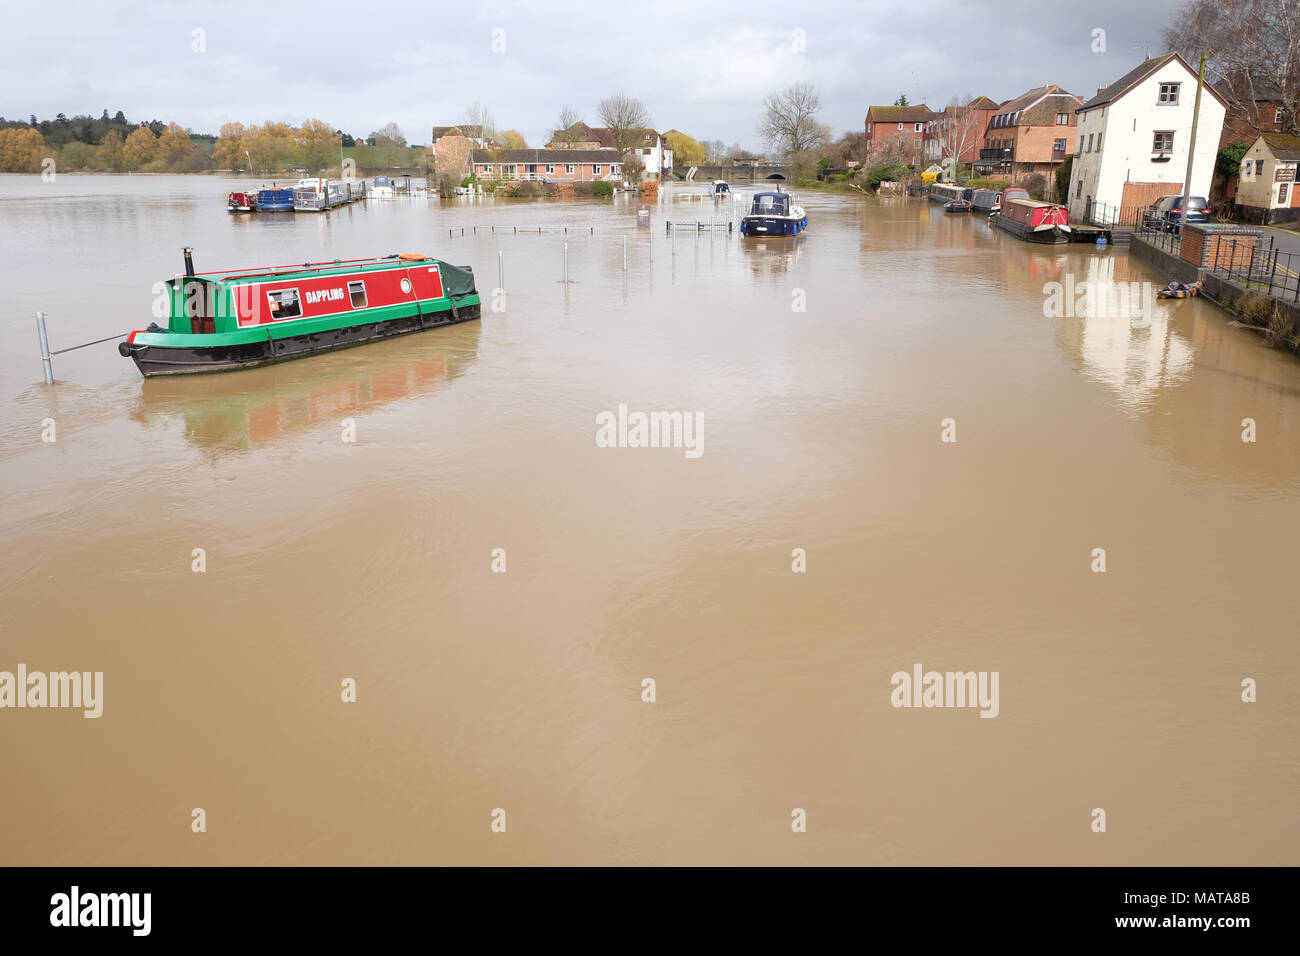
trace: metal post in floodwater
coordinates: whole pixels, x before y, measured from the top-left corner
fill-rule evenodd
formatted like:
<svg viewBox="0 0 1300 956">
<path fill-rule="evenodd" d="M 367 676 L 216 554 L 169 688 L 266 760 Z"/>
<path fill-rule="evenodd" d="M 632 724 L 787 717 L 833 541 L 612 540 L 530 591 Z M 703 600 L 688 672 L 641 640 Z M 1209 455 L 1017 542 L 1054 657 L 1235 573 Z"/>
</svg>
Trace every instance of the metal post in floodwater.
<svg viewBox="0 0 1300 956">
<path fill-rule="evenodd" d="M 45 385 L 53 385 L 52 364 L 45 321 L 45 314 L 42 310 L 35 313 L 44 373 Z"/>
<path fill-rule="evenodd" d="M 562 280 L 566 285 L 569 281 L 568 262 L 568 244 L 566 241 L 563 245 L 563 276 Z"/>
<path fill-rule="evenodd" d="M 505 291 L 504 268 L 503 251 L 499 249 L 498 254 L 499 287 L 503 292 Z"/>
<path fill-rule="evenodd" d="M 625 274 L 628 268 L 627 247 L 627 237 L 623 236 L 623 270 Z"/>
</svg>

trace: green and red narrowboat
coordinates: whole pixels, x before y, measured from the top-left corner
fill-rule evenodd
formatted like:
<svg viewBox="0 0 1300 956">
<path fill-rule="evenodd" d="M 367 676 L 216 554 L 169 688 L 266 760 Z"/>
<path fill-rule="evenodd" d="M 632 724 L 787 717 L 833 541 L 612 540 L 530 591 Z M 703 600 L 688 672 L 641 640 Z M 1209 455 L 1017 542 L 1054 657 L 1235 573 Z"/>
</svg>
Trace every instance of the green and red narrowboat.
<svg viewBox="0 0 1300 956">
<path fill-rule="evenodd" d="M 418 254 L 195 274 L 190 248 L 184 249 L 186 272 L 167 281 L 171 315 L 167 329 L 151 323 L 148 329 L 133 331 L 119 346 L 120 354 L 133 359 L 143 376 L 170 375 L 248 368 L 479 318 L 481 305 L 471 270 Z"/>
</svg>

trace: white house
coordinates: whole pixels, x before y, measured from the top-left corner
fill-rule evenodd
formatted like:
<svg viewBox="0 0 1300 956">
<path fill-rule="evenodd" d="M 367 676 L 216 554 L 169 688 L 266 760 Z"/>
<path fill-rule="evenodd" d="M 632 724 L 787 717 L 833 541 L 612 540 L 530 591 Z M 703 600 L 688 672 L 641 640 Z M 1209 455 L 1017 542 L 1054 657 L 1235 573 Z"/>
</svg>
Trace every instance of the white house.
<svg viewBox="0 0 1300 956">
<path fill-rule="evenodd" d="M 1267 131 L 1258 136 L 1244 157 L 1240 168 L 1238 188 L 1235 199 L 1237 211 L 1243 220 L 1268 224 L 1300 219 L 1300 190 L 1296 190 L 1298 168 L 1300 164 L 1300 137 Z"/>
<path fill-rule="evenodd" d="M 1067 206 L 1072 220 L 1130 224 L 1140 211 L 1163 196 L 1183 194 L 1208 197 L 1227 106 L 1225 99 L 1207 83 L 1203 90 L 1195 145 L 1190 143 L 1198 74 L 1180 54 L 1173 52 L 1146 61 L 1078 107 L 1077 139 Z M 1189 146 L 1194 157 L 1191 181 L 1184 191 Z"/>
</svg>

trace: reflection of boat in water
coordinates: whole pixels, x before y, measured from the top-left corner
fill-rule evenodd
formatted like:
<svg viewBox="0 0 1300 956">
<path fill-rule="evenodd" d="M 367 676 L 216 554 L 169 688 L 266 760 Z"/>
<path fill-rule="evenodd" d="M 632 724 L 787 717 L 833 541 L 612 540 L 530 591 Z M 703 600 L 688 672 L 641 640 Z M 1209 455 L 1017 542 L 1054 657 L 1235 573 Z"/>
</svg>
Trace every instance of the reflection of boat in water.
<svg viewBox="0 0 1300 956">
<path fill-rule="evenodd" d="M 156 377 L 145 381 L 132 416 L 147 427 L 161 426 L 178 419 L 184 422 L 186 436 L 195 444 L 206 449 L 237 450 L 265 446 L 327 424 L 337 426 L 340 419 L 434 393 L 463 374 L 477 361 L 481 325 L 467 322 L 415 340 L 382 343 L 364 352 L 364 360 L 334 354 L 312 362 L 268 366 L 243 375 L 205 377 L 201 383 Z"/>
<path fill-rule="evenodd" d="M 750 212 L 741 219 L 740 230 L 743 236 L 796 236 L 807 228 L 808 222 L 806 213 L 801 206 L 793 204 L 789 194 L 778 192 L 755 193 Z"/>
</svg>

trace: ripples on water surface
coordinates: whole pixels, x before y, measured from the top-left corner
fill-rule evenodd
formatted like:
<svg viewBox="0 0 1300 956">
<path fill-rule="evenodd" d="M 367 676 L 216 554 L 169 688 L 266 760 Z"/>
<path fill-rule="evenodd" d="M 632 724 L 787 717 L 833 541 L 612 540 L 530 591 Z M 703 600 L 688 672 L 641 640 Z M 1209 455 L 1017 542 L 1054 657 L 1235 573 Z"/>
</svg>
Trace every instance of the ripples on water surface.
<svg viewBox="0 0 1300 956">
<path fill-rule="evenodd" d="M 1165 282 L 1118 250 L 1031 247 L 917 201 L 802 195 L 812 227 L 798 242 L 664 234 L 662 218 L 709 219 L 713 203 L 674 201 L 638 232 L 634 203 L 368 203 L 322 215 L 228 216 L 225 181 L 200 177 L 5 177 L 0 177 L 4 336 L 0 343 L 0 479 L 4 494 L 0 666 L 105 671 L 105 716 L 93 722 L 67 711 L 6 711 L 0 753 L 8 778 L 0 859 L 55 863 L 1292 863 L 1296 857 L 1295 541 L 1300 522 L 1300 363 L 1231 328 L 1211 304 L 1183 299 L 1143 330 L 1122 319 L 1044 318 L 1044 285 L 1063 277 Z M 149 324 L 153 284 L 181 270 L 181 246 L 194 245 L 198 270 L 419 251 L 473 266 L 486 302 L 482 321 L 269 368 L 186 380 L 144 380 L 110 343 L 55 357 L 56 388 L 43 387 L 31 312 L 46 309 L 54 348 Z M 889 676 L 918 662 L 937 670 L 999 670 L 1002 712 L 892 709 Z M 618 406 L 702 412 L 706 454 L 595 447 L 595 414 Z M 499 249 L 505 253 L 507 311 L 489 311 Z M 488 832 L 491 808 L 508 809 L 509 840 Z M 790 810 L 808 809 L 809 833 L 789 839 Z M 208 810 L 209 839 L 189 833 L 193 806 Z M 1260 703 L 1239 702 L 1242 677 L 1259 680 Z M 1088 830 L 1094 806 L 1110 814 L 1104 840 Z M 1089 573 L 1092 548 L 1107 548 L 1109 573 Z M 339 703 L 342 678 L 357 678 L 358 704 Z M 1258 443 L 1239 441 L 1243 417 L 1258 421 Z M 958 443 L 939 443 L 945 417 L 957 419 Z M 807 549 L 808 573 L 790 573 L 794 547 Z M 640 702 L 642 678 L 656 678 L 658 702 Z M 190 573 L 192 548 L 206 549 L 207 573 Z M 508 573 L 489 572 L 496 547 L 507 549 Z M 57 443 L 39 441 L 43 418 L 57 421 Z M 560 283 L 566 226 L 572 283 Z M 357 421 L 357 443 L 339 440 L 346 417 Z"/>
</svg>

